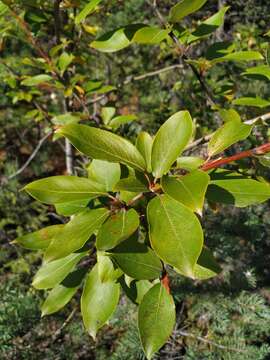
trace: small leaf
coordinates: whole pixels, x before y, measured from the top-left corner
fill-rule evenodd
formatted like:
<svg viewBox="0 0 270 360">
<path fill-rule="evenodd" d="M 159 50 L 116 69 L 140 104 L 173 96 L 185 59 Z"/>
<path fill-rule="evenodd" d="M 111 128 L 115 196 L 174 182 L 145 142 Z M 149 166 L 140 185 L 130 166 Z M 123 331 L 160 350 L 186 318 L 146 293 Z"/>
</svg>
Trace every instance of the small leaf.
<svg viewBox="0 0 270 360">
<path fill-rule="evenodd" d="M 139 307 L 138 318 L 138 325 L 141 342 L 147 359 L 151 359 L 154 353 L 158 351 L 168 340 L 172 332 L 175 325 L 175 321 L 176 317 L 175 312 L 175 307 L 173 299 L 162 284 L 156 284 L 145 294 Z"/>
<path fill-rule="evenodd" d="M 125 115 L 121 116 L 117 116 L 112 119 L 109 124 L 110 127 L 115 130 L 119 128 L 120 126 L 131 122 L 137 120 L 137 116 L 133 115 Z"/>
<path fill-rule="evenodd" d="M 38 75 L 31 77 L 27 78 L 21 82 L 21 85 L 31 87 L 31 86 L 35 86 L 39 85 L 43 83 L 50 82 L 52 79 L 52 77 L 48 75 L 44 74 L 40 74 L 42 75 Z"/>
<path fill-rule="evenodd" d="M 141 132 L 138 136 L 136 142 L 136 146 L 139 151 L 143 157 L 146 163 L 147 167 L 147 172 L 151 173 L 152 169 L 151 162 L 151 157 L 153 142 L 151 135 L 146 132 Z"/>
<path fill-rule="evenodd" d="M 73 54 L 69 54 L 65 52 L 64 53 L 63 52 L 59 58 L 58 62 L 58 66 L 62 74 L 66 71 L 69 66 L 73 61 L 75 57 L 74 56 Z"/>
<path fill-rule="evenodd" d="M 267 107 L 270 105 L 270 101 L 262 99 L 263 98 L 257 97 L 243 97 L 233 100 L 232 104 L 234 105 L 243 106 L 250 106 L 262 108 Z"/>
<path fill-rule="evenodd" d="M 119 162 L 127 165 L 140 171 L 145 171 L 145 163 L 143 158 L 135 146 L 125 139 L 119 136 L 104 130 L 99 129 L 84 125 L 67 125 L 59 130 L 59 133 L 67 137 L 76 148 L 83 153 L 95 159 L 105 160 L 111 162 Z"/>
<path fill-rule="evenodd" d="M 50 261 L 61 258 L 65 256 L 82 248 L 93 233 L 98 230 L 109 214 L 108 210 L 104 208 L 100 208 L 98 209 L 87 209 L 72 218 L 69 223 L 65 224 L 63 230 L 58 234 L 55 237 L 50 244 L 45 254 L 45 260 Z"/>
<path fill-rule="evenodd" d="M 24 188 L 32 197 L 41 202 L 48 204 L 52 204 L 63 203 L 80 200 L 85 200 L 94 198 L 106 194 L 105 190 L 103 186 L 91 180 L 86 178 L 82 178 L 74 176 L 52 176 L 52 177 L 41 179 L 33 182 L 25 186 Z"/>
<path fill-rule="evenodd" d="M 212 60 L 211 63 L 215 64 L 216 63 L 227 61 L 233 61 L 246 62 L 258 60 L 262 60 L 264 59 L 262 55 L 257 51 L 251 51 L 247 50 L 249 51 L 244 51 L 234 52 L 218 58 Z"/>
<path fill-rule="evenodd" d="M 115 191 L 124 191 L 136 193 L 147 192 L 149 191 L 149 189 L 145 182 L 142 181 L 142 180 L 137 177 L 133 176 L 129 176 L 128 178 L 124 178 L 122 179 L 115 185 L 114 190 Z"/>
<path fill-rule="evenodd" d="M 199 168 L 205 161 L 204 159 L 198 157 L 186 156 L 187 157 L 183 156 L 184 157 L 179 157 L 177 160 L 177 168 L 182 169 L 189 171 L 191 171 Z"/>
<path fill-rule="evenodd" d="M 160 128 L 155 137 L 153 145 L 152 154 L 152 165 L 153 173 L 156 178 L 160 178 L 167 173 L 172 165 L 180 155 L 188 143 L 191 137 L 193 129 L 192 119 L 188 111 L 180 111 L 169 118 Z"/>
<path fill-rule="evenodd" d="M 212 180 L 208 189 L 206 196 L 208 200 L 215 203 L 219 203 L 232 204 L 237 207 L 244 207 L 255 204 L 259 204 L 269 199 L 270 197 L 270 185 L 255 180 L 243 178 L 240 177 L 236 174 L 235 178 L 230 177 L 226 177 L 222 180 Z M 233 176 L 234 173 L 230 175 Z"/>
<path fill-rule="evenodd" d="M 270 80 L 270 66 L 266 65 L 263 65 L 259 66 L 253 67 L 246 69 L 246 71 L 241 75 L 253 76 L 253 75 L 265 77 L 266 79 Z"/>
<path fill-rule="evenodd" d="M 84 324 L 86 329 L 91 336 L 95 339 L 97 331 L 107 322 L 115 310 L 117 306 L 119 300 L 120 292 L 120 285 L 112 281 L 101 282 L 99 277 L 98 270 L 98 265 L 95 265 L 87 277 L 81 299 L 81 310 Z"/>
<path fill-rule="evenodd" d="M 109 123 L 115 114 L 116 110 L 114 107 L 103 107 L 101 111 L 101 117 L 103 121 L 103 122 L 105 125 L 109 124 Z"/>
<path fill-rule="evenodd" d="M 133 209 L 128 210 L 122 209 L 118 213 L 111 215 L 109 219 L 102 225 L 98 232 L 97 237 L 96 245 L 98 250 L 104 250 L 102 251 L 108 250 L 113 248 L 121 242 L 129 237 L 136 231 L 139 226 L 139 217 L 136 211 Z"/>
<path fill-rule="evenodd" d="M 220 266 L 217 263 L 211 252 L 206 248 L 204 247 L 198 260 L 197 264 L 195 265 L 194 272 L 194 277 L 195 279 L 204 280 L 211 278 L 217 275 L 221 270 Z"/>
<path fill-rule="evenodd" d="M 70 113 L 66 113 L 64 114 L 58 115 L 52 118 L 52 120 L 51 120 L 54 125 L 61 125 L 61 126 L 69 124 L 76 123 L 80 121 L 80 116 Z"/>
<path fill-rule="evenodd" d="M 88 167 L 87 169 L 89 178 L 94 181 L 103 185 L 107 192 L 108 191 L 113 191 L 114 187 L 118 182 L 120 180 L 121 172 L 120 165 L 117 163 L 113 163 L 102 160 L 100 160 L 94 159 Z"/>
<path fill-rule="evenodd" d="M 112 257 L 123 272 L 127 275 L 135 279 L 140 280 L 154 279 L 159 278 L 162 270 L 161 262 L 160 261 L 151 248 L 148 247 L 144 244 L 138 242 L 138 238 L 137 233 L 131 237 L 123 242 L 112 250 L 111 255 Z"/>
<path fill-rule="evenodd" d="M 92 0 L 88 2 L 80 12 L 76 15 L 75 20 L 75 24 L 77 25 L 84 21 L 88 15 L 89 15 L 94 12 L 97 6 L 101 1 L 102 0 Z"/>
<path fill-rule="evenodd" d="M 149 227 L 149 236 L 152 247 L 158 256 L 166 263 L 176 268 L 181 273 L 192 278 L 194 277 L 193 271 L 202 249 L 203 243 L 203 232 L 199 221 L 195 214 L 189 209 L 177 201 L 171 198 L 167 195 L 161 195 L 152 199 L 148 205 L 147 212 L 147 216 Z"/>
<path fill-rule="evenodd" d="M 25 235 L 17 238 L 14 243 L 17 243 L 21 246 L 27 249 L 32 250 L 42 250 L 46 249 L 49 245 L 51 241 L 57 233 L 62 230 L 64 225 L 60 224 L 62 225 L 54 225 L 46 227 L 42 229 Z"/>
<path fill-rule="evenodd" d="M 32 285 L 37 289 L 48 289 L 54 287 L 63 281 L 66 277 L 74 268 L 77 263 L 85 256 L 86 256 L 87 252 L 83 252 L 81 253 L 77 253 L 71 254 L 67 257 L 43 264 L 34 277 Z"/>
<path fill-rule="evenodd" d="M 226 122 L 225 124 L 214 133 L 208 145 L 208 152 L 209 156 L 213 156 L 221 152 L 237 142 L 245 139 L 249 136 L 253 127 L 252 125 L 247 125 L 243 123 L 239 120 L 234 119 Z"/>
<path fill-rule="evenodd" d="M 153 285 L 150 281 L 146 280 L 131 280 L 130 285 L 129 283 L 128 285 L 123 276 L 120 279 L 120 283 L 122 288 L 124 292 L 132 302 L 136 304 L 140 304 L 144 296 L 149 290 Z"/>
<path fill-rule="evenodd" d="M 86 273 L 85 269 L 78 269 L 68 275 L 66 279 L 60 284 L 55 286 L 50 292 L 44 303 L 42 305 L 42 316 L 52 314 L 60 310 L 70 301 L 77 291 Z"/>
<path fill-rule="evenodd" d="M 157 44 L 167 38 L 170 31 L 151 26 L 145 26 L 137 31 L 134 36 L 132 41 L 141 44 Z"/>
<path fill-rule="evenodd" d="M 206 192 L 210 179 L 209 175 L 202 171 L 198 170 L 195 170 L 190 173 L 186 175 L 177 177 L 167 176 L 162 178 L 162 187 L 164 192 L 176 200 L 180 202 L 189 208 L 193 211 L 201 215 L 202 211 Z"/>
<path fill-rule="evenodd" d="M 185 17 L 199 10 L 207 1 L 208 0 L 182 0 L 170 9 L 169 21 L 173 23 L 175 23 L 179 22 Z"/>
<path fill-rule="evenodd" d="M 106 254 L 102 252 L 98 251 L 97 254 L 97 259 L 98 271 L 99 277 L 101 282 L 111 281 L 116 280 L 123 275 L 123 273 L 119 268 L 115 268 L 113 263 L 109 256 Z"/>
</svg>

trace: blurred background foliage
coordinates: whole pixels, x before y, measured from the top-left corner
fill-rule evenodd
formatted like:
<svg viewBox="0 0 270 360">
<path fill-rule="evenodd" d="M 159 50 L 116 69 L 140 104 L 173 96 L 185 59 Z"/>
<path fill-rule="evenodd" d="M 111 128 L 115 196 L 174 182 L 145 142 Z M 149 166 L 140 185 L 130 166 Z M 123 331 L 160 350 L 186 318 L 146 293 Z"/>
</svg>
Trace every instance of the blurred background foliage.
<svg viewBox="0 0 270 360">
<path fill-rule="evenodd" d="M 20 85 L 24 77 L 38 74 L 37 68 L 42 66 L 15 18 L 8 13 L 3 13 L 0 18 L 0 166 L 1 181 L 0 204 L 0 298 L 0 359 L 50 360 L 63 359 L 110 359 L 114 360 L 143 359 L 136 330 L 136 318 L 133 304 L 123 299 L 110 324 L 103 329 L 95 344 L 84 331 L 76 298 L 59 314 L 40 319 L 39 307 L 46 295 L 31 289 L 31 278 L 40 263 L 40 256 L 23 250 L 12 244 L 12 240 L 21 234 L 39 229 L 47 225 L 60 223 L 64 220 L 51 208 L 36 203 L 19 190 L 28 182 L 36 178 L 65 173 L 64 142 L 47 140 L 28 167 L 17 176 L 12 176 L 33 152 L 41 138 L 50 130 L 52 118 L 64 112 L 57 100 L 54 88 L 27 88 Z M 201 282 L 172 276 L 172 286 L 177 306 L 177 327 L 170 341 L 155 359 L 220 360 L 270 359 L 270 207 L 266 204 L 242 210 L 229 207 L 208 208 L 205 215 L 206 244 L 213 250 L 223 269 L 222 274 L 210 281 Z M 177 50 L 162 43 L 157 46 L 132 46 L 116 54 L 100 54 L 88 46 L 95 36 L 132 22 L 158 23 L 147 0 L 122 0 L 104 1 L 101 10 L 87 21 L 72 45 L 68 43 L 69 36 L 75 31 L 72 22 L 65 21 L 65 17 L 76 15 L 75 7 L 80 1 L 64 1 L 62 12 L 64 35 L 60 40 L 64 48 L 71 49 L 76 59 L 76 69 L 72 75 L 78 90 L 90 81 L 100 81 L 103 86 L 115 86 L 117 90 L 106 93 L 103 102 L 87 105 L 91 116 L 99 118 L 103 105 L 116 107 L 117 114 L 136 114 L 139 121 L 121 126 L 119 132 L 133 139 L 141 129 L 153 133 L 173 112 L 188 108 L 197 124 L 197 137 L 215 130 L 220 124 L 220 120 L 207 101 L 198 81 L 190 69 L 180 67 L 135 81 L 134 77 L 179 63 Z M 223 29 L 205 41 L 190 50 L 189 57 L 197 59 L 205 55 L 207 48 L 216 41 L 229 41 L 239 50 L 254 49 L 268 53 L 268 42 L 265 36 L 270 24 L 270 3 L 263 0 L 228 0 L 225 4 L 230 6 Z M 226 63 L 206 71 L 205 80 L 218 102 L 227 108 L 227 100 L 242 96 L 257 96 L 270 99 L 269 82 L 243 78 L 240 74 L 246 69 L 242 64 Z M 57 45 L 52 1 L 9 1 L 16 12 L 23 15 L 32 32 L 47 50 Z M 207 6 L 185 21 L 190 28 L 200 19 L 208 18 L 226 1 L 209 0 Z M 239 107 L 242 119 L 250 119 L 268 111 L 255 107 Z M 240 146 L 251 147 L 267 137 L 267 131 L 259 127 L 256 134 Z M 158 1 L 160 12 L 166 15 L 175 1 Z M 84 160 L 76 153 L 75 169 L 79 174 L 84 171 Z M 242 163 L 243 169 L 249 169 L 250 161 Z M 264 175 L 269 176 L 265 168 L 260 168 Z M 227 152 L 238 150 L 237 146 Z M 97 91 L 93 96 L 100 96 Z M 71 88 L 64 91 L 72 92 Z"/>
</svg>

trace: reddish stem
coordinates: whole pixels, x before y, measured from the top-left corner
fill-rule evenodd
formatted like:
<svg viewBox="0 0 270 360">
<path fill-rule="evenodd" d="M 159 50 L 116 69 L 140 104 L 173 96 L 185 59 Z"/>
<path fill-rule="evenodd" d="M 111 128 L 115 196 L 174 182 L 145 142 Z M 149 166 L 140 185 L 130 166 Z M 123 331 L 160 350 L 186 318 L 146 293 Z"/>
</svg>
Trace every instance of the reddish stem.
<svg viewBox="0 0 270 360">
<path fill-rule="evenodd" d="M 170 294 L 171 290 L 170 292 L 170 281 L 169 277 L 167 273 L 164 273 L 164 274 L 161 280 L 162 285 L 163 285 L 169 294 Z"/>
<path fill-rule="evenodd" d="M 221 166 L 241 159 L 254 156 L 257 155 L 262 155 L 267 153 L 270 152 L 270 143 L 265 144 L 253 149 L 241 152 L 232 156 L 215 160 L 207 162 L 201 166 L 202 171 L 207 171 L 211 169 L 217 168 Z"/>
</svg>

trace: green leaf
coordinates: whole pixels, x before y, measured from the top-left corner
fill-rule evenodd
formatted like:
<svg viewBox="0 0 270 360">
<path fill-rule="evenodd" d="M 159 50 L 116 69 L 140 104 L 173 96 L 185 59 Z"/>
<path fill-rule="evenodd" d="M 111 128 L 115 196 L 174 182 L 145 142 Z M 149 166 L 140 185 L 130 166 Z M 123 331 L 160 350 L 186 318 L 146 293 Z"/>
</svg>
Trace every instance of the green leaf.
<svg viewBox="0 0 270 360">
<path fill-rule="evenodd" d="M 211 63 L 215 64 L 216 63 L 227 61 L 233 61 L 246 62 L 258 60 L 262 60 L 264 59 L 262 55 L 257 51 L 240 51 L 238 52 L 234 52 L 218 58 L 212 60 Z"/>
<path fill-rule="evenodd" d="M 60 203 L 55 205 L 56 212 L 60 215 L 65 216 L 69 216 L 74 215 L 78 213 L 83 211 L 89 203 L 90 199 L 83 199 L 81 200 L 77 200 L 70 202 L 64 203 Z"/>
<path fill-rule="evenodd" d="M 63 52 L 59 58 L 58 62 L 58 66 L 62 74 L 66 71 L 69 66 L 73 61 L 75 57 L 73 54 L 69 54 L 66 52 Z"/>
<path fill-rule="evenodd" d="M 115 30 L 105 34 L 98 39 L 94 41 L 90 44 L 91 47 L 98 50 L 102 52 L 113 52 L 121 50 L 130 45 L 134 36 L 134 34 L 141 28 L 146 26 L 142 24 L 132 24 L 134 25 L 129 25 L 125 27 L 121 28 Z"/>
<path fill-rule="evenodd" d="M 151 135 L 146 132 L 140 132 L 138 136 L 136 142 L 136 146 L 139 151 L 143 157 L 146 163 L 147 167 L 147 172 L 151 173 L 152 169 L 151 162 L 151 157 L 153 142 Z"/>
<path fill-rule="evenodd" d="M 80 121 L 80 116 L 70 113 L 66 113 L 64 114 L 58 115 L 52 118 L 52 120 L 51 120 L 54 125 L 61 125 L 61 126 L 69 124 L 76 123 Z"/>
<path fill-rule="evenodd" d="M 87 169 L 89 178 L 94 181 L 103 185 L 106 191 L 113 191 L 114 187 L 120 179 L 121 173 L 121 169 L 119 164 L 117 163 L 113 163 L 102 160 L 100 160 L 94 159 L 88 167 Z"/>
<path fill-rule="evenodd" d="M 127 275 L 135 279 L 140 280 L 154 279 L 159 278 L 162 270 L 162 266 L 160 261 L 151 248 L 148 247 L 144 244 L 138 242 L 138 235 L 136 234 L 131 237 L 123 242 L 112 250 L 111 255 L 112 257 L 123 272 Z"/>
<path fill-rule="evenodd" d="M 108 255 L 102 252 L 98 251 L 97 254 L 97 259 L 98 271 L 99 277 L 101 282 L 116 280 L 123 275 L 123 272 L 118 268 L 115 269 L 114 265 L 112 261 Z"/>
<path fill-rule="evenodd" d="M 84 324 L 86 329 L 91 336 L 95 338 L 97 332 L 109 319 L 115 310 L 117 306 L 119 300 L 120 292 L 120 285 L 112 281 L 101 282 L 98 272 L 98 265 L 95 265 L 87 277 L 81 299 L 81 310 Z"/>
<path fill-rule="evenodd" d="M 237 142 L 245 139 L 249 136 L 253 127 L 252 125 L 243 124 L 240 120 L 234 119 L 229 121 L 228 121 L 220 128 L 214 133 L 208 145 L 208 153 L 211 157 L 221 152 Z"/>
<path fill-rule="evenodd" d="M 101 1 L 102 0 L 92 0 L 88 2 L 80 12 L 76 15 L 75 20 L 75 24 L 77 25 L 84 21 L 88 15 L 89 15 L 94 12 L 97 6 Z"/>
<path fill-rule="evenodd" d="M 27 78 L 21 82 L 21 85 L 30 87 L 33 86 L 39 85 L 43 83 L 50 82 L 52 79 L 52 77 L 48 75 L 44 74 L 40 74 L 32 77 Z"/>
<path fill-rule="evenodd" d="M 72 218 L 69 223 L 65 224 L 63 230 L 58 234 L 55 237 L 50 244 L 45 254 L 45 260 L 50 261 L 61 258 L 65 256 L 82 248 L 93 233 L 98 230 L 109 214 L 109 210 L 102 208 L 97 209 L 87 209 Z"/>
<path fill-rule="evenodd" d="M 115 191 L 125 191 L 139 193 L 143 192 L 147 192 L 150 190 L 149 189 L 146 184 L 146 183 L 137 177 L 133 176 L 129 176 L 128 178 L 124 178 L 122 179 L 115 185 L 114 190 Z"/>
<path fill-rule="evenodd" d="M 103 121 L 103 122 L 105 125 L 109 124 L 109 123 L 115 114 L 116 110 L 115 107 L 103 107 L 101 111 L 101 117 Z"/>
<path fill-rule="evenodd" d="M 190 35 L 188 39 L 188 43 L 191 43 L 203 37 L 205 37 L 209 35 L 213 32 L 217 30 L 219 27 L 223 25 L 225 15 L 229 8 L 230 7 L 222 7 L 218 12 L 209 18 L 205 21 L 203 21 L 195 31 Z"/>
<path fill-rule="evenodd" d="M 222 271 L 220 267 L 217 263 L 211 252 L 206 248 L 204 247 L 201 253 L 197 263 L 195 266 L 194 271 L 194 278 L 200 280 L 205 280 L 211 278 L 215 276 Z"/>
<path fill-rule="evenodd" d="M 202 249 L 203 243 L 203 232 L 199 221 L 195 214 L 189 209 L 177 201 L 171 198 L 167 195 L 161 195 L 151 200 L 147 209 L 147 215 L 149 227 L 149 234 L 152 247 L 158 256 L 166 263 L 176 268 L 181 273 L 192 278 L 194 277 L 193 271 Z"/>
<path fill-rule="evenodd" d="M 235 178 L 228 177 L 223 179 L 217 180 L 212 180 L 208 189 L 206 196 L 208 200 L 215 203 L 219 203 L 232 204 L 237 207 L 245 207 L 250 205 L 262 203 L 270 198 L 270 185 L 255 180 L 243 178 L 239 178 L 236 173 Z"/>
<path fill-rule="evenodd" d="M 83 252 L 81 253 L 77 253 L 71 254 L 67 257 L 50 262 L 47 262 L 43 264 L 34 277 L 32 285 L 37 289 L 48 289 L 54 287 L 63 281 L 66 277 L 74 268 L 79 261 L 85 256 L 86 256 L 87 252 Z"/>
<path fill-rule="evenodd" d="M 189 171 L 191 171 L 199 168 L 205 161 L 204 159 L 198 157 L 186 156 L 182 156 L 184 157 L 179 157 L 177 160 L 177 168 L 182 169 Z"/>
<path fill-rule="evenodd" d="M 257 97 L 243 97 L 233 100 L 232 104 L 234 105 L 243 106 L 250 106 L 262 108 L 267 107 L 270 105 L 270 101 L 262 99 L 263 98 Z"/>
<path fill-rule="evenodd" d="M 190 173 L 186 175 L 177 177 L 167 176 L 162 178 L 162 185 L 163 191 L 176 200 L 180 202 L 189 208 L 193 211 L 201 215 L 204 203 L 204 200 L 207 188 L 210 181 L 210 178 L 208 174 L 200 170 L 195 170 Z"/>
<path fill-rule="evenodd" d="M 266 65 L 263 65 L 259 66 L 253 67 L 246 69 L 246 71 L 241 75 L 245 75 L 250 76 L 255 75 L 262 76 L 270 80 L 270 66 Z"/>
<path fill-rule="evenodd" d="M 117 116 L 115 117 L 110 121 L 109 125 L 112 129 L 117 130 L 120 126 L 131 122 L 137 120 L 137 116 L 135 115 L 123 115 L 121 116 Z"/>
<path fill-rule="evenodd" d="M 175 161 L 182 152 L 188 143 L 192 135 L 193 127 L 192 120 L 190 115 L 188 111 L 180 111 L 172 116 L 161 126 L 156 135 L 154 140 L 152 152 L 152 165 L 153 173 L 156 178 L 160 178 L 161 177 L 168 172 L 170 168 Z"/>
<path fill-rule="evenodd" d="M 126 211 L 126 209 L 121 209 L 118 213 L 111 215 L 105 223 L 101 227 L 98 232 L 97 237 L 96 246 L 98 250 L 104 250 L 102 251 L 108 250 L 113 248 L 121 242 L 129 237 L 136 231 L 139 226 L 140 221 L 137 212 L 133 209 Z"/>
<path fill-rule="evenodd" d="M 185 17 L 199 10 L 207 1 L 208 0 L 183 0 L 181 1 L 171 8 L 169 17 L 169 21 L 173 23 L 175 23 L 179 22 Z"/>
<path fill-rule="evenodd" d="M 258 156 L 257 159 L 259 160 L 260 164 L 264 166 L 265 167 L 266 167 L 270 168 L 270 153 L 266 153 L 268 154 Z"/>
<path fill-rule="evenodd" d="M 70 301 L 77 291 L 79 287 L 86 272 L 85 269 L 78 269 L 68 275 L 61 284 L 55 286 L 50 292 L 48 296 L 42 305 L 41 309 L 42 311 L 42 316 L 53 314 L 61 309 Z"/>
<path fill-rule="evenodd" d="M 52 176 L 52 177 L 41 179 L 33 182 L 25 186 L 24 189 L 34 198 L 39 201 L 47 204 L 51 204 L 64 203 L 79 200 L 85 200 L 94 198 L 106 194 L 103 186 L 91 180 L 86 178 L 82 178 L 74 176 Z"/>
<path fill-rule="evenodd" d="M 134 36 L 132 40 L 137 43 L 142 44 L 157 44 L 167 38 L 170 31 L 171 30 L 166 30 L 151 26 L 145 26 L 137 31 Z"/>
<path fill-rule="evenodd" d="M 120 279 L 120 283 L 123 290 L 128 297 L 132 302 L 136 304 L 140 304 L 144 296 L 149 290 L 153 285 L 150 281 L 146 280 L 132 280 L 128 285 L 122 276 Z"/>
<path fill-rule="evenodd" d="M 111 162 L 119 162 L 127 165 L 140 171 L 145 171 L 145 163 L 143 158 L 135 146 L 125 139 L 107 131 L 83 125 L 67 125 L 59 130 L 59 133 L 67 137 L 74 146 L 81 152 L 95 159 L 105 160 Z"/>
<path fill-rule="evenodd" d="M 174 328 L 176 318 L 175 311 L 175 307 L 173 299 L 162 284 L 156 284 L 145 294 L 139 307 L 138 318 L 138 325 L 141 342 L 147 359 L 151 359 L 154 353 L 158 351 L 168 340 Z"/>
</svg>

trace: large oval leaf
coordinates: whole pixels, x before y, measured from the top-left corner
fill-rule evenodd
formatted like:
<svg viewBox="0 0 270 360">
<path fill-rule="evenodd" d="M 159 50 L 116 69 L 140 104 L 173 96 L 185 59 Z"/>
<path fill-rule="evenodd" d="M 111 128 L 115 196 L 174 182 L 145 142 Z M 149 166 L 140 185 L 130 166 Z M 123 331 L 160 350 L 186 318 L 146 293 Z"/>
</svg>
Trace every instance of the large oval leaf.
<svg viewBox="0 0 270 360">
<path fill-rule="evenodd" d="M 181 273 L 192 278 L 194 267 L 202 250 L 203 242 L 203 232 L 199 221 L 192 211 L 182 204 L 166 195 L 162 195 L 157 197 L 150 201 L 147 210 L 147 215 L 149 226 L 149 234 L 152 247 L 157 254 L 164 262 L 173 266 Z"/>
<path fill-rule="evenodd" d="M 172 116 L 162 125 L 157 133 L 153 143 L 152 156 L 152 167 L 153 173 L 156 178 L 160 178 L 161 177 L 168 172 L 171 166 L 177 159 L 188 143 L 191 137 L 193 128 L 192 120 L 190 115 L 188 111 L 180 111 Z"/>
<path fill-rule="evenodd" d="M 105 160 L 111 162 L 119 162 L 127 165 L 140 171 L 144 171 L 146 166 L 143 158 L 135 146 L 125 139 L 107 131 L 83 125 L 68 125 L 57 131 L 66 137 L 67 137 L 76 148 L 83 153 L 95 159 Z"/>
<path fill-rule="evenodd" d="M 45 260 L 50 261 L 61 258 L 65 256 L 82 248 L 87 241 L 93 233 L 99 229 L 99 228 L 109 215 L 109 210 L 102 208 L 97 209 L 87 209 L 81 213 L 77 215 L 66 224 L 61 232 L 56 235 L 50 244 L 45 254 Z"/>
<path fill-rule="evenodd" d="M 270 198 L 270 185 L 252 179 L 240 178 L 236 178 L 240 176 L 236 176 L 235 178 L 227 178 L 219 180 L 215 180 L 211 181 L 211 182 L 206 195 L 209 201 L 219 203 L 232 204 L 237 207 L 245 207 L 250 205 L 262 203 Z"/>
<path fill-rule="evenodd" d="M 107 194 L 103 186 L 86 178 L 82 178 L 75 176 L 52 176 L 52 177 L 41 179 L 33 182 L 25 186 L 24 189 L 34 198 L 39 201 L 47 204 L 51 204 L 64 203 L 77 200 L 90 199 L 102 195 Z"/>
<path fill-rule="evenodd" d="M 88 167 L 88 174 L 89 178 L 96 182 L 101 184 L 105 186 L 106 191 L 113 191 L 113 189 L 116 183 L 120 180 L 121 172 L 120 164 L 116 163 L 109 162 L 107 161 L 94 159 Z"/>
<path fill-rule="evenodd" d="M 144 243 L 139 243 L 137 239 L 137 235 L 134 235 L 127 240 L 123 242 L 114 249 L 111 254 L 112 257 L 125 274 L 135 279 L 140 280 L 154 279 L 159 277 L 162 270 L 162 266 L 160 261 L 151 248 L 147 247 Z"/>
<path fill-rule="evenodd" d="M 138 326 L 142 345 L 147 359 L 151 359 L 154 353 L 158 351 L 166 342 L 170 336 L 174 328 L 176 315 L 175 314 L 175 305 L 172 296 L 167 291 L 164 286 L 160 284 L 156 284 L 144 296 L 139 306 L 138 319 Z"/>
<path fill-rule="evenodd" d="M 98 272 L 98 267 L 96 264 L 87 277 L 81 299 L 81 310 L 84 324 L 86 329 L 91 336 L 95 338 L 97 332 L 108 320 L 111 316 L 115 310 L 119 300 L 120 292 L 120 285 L 112 281 L 101 282 Z"/>
<path fill-rule="evenodd" d="M 193 211 L 198 213 L 201 215 L 203 207 L 206 192 L 210 179 L 209 175 L 205 172 L 199 170 L 195 170 L 190 173 L 184 176 L 175 177 L 167 176 L 162 179 L 162 187 L 165 193 L 166 193 L 173 198 L 188 207 Z"/>
<path fill-rule="evenodd" d="M 60 224 L 61 225 L 54 225 L 46 227 L 42 229 L 25 235 L 17 238 L 14 242 L 27 249 L 32 250 L 43 250 L 47 248 L 54 237 L 56 235 L 60 232 L 59 231 L 63 229 L 64 225 Z"/>
<path fill-rule="evenodd" d="M 146 132 L 141 132 L 138 136 L 136 142 L 136 146 L 139 151 L 142 155 L 146 163 L 147 167 L 147 171 L 150 173 L 152 170 L 151 161 L 151 157 L 153 141 L 151 135 Z"/>
<path fill-rule="evenodd" d="M 117 213 L 112 215 L 101 227 L 97 235 L 97 239 L 96 244 L 97 249 L 105 251 L 113 248 L 121 242 L 131 236 L 137 229 L 139 225 L 139 216 L 134 209 L 127 210 L 123 209 Z"/>
<path fill-rule="evenodd" d="M 170 9 L 169 21 L 174 23 L 180 21 L 185 17 L 195 12 L 201 8 L 207 1 L 208 0 L 182 0 Z"/>
<path fill-rule="evenodd" d="M 73 270 L 75 266 L 88 252 L 83 252 L 81 253 L 77 253 L 71 254 L 67 257 L 43 264 L 34 277 L 32 285 L 37 289 L 46 289 L 53 288 L 64 280 L 69 273 Z"/>
</svg>

